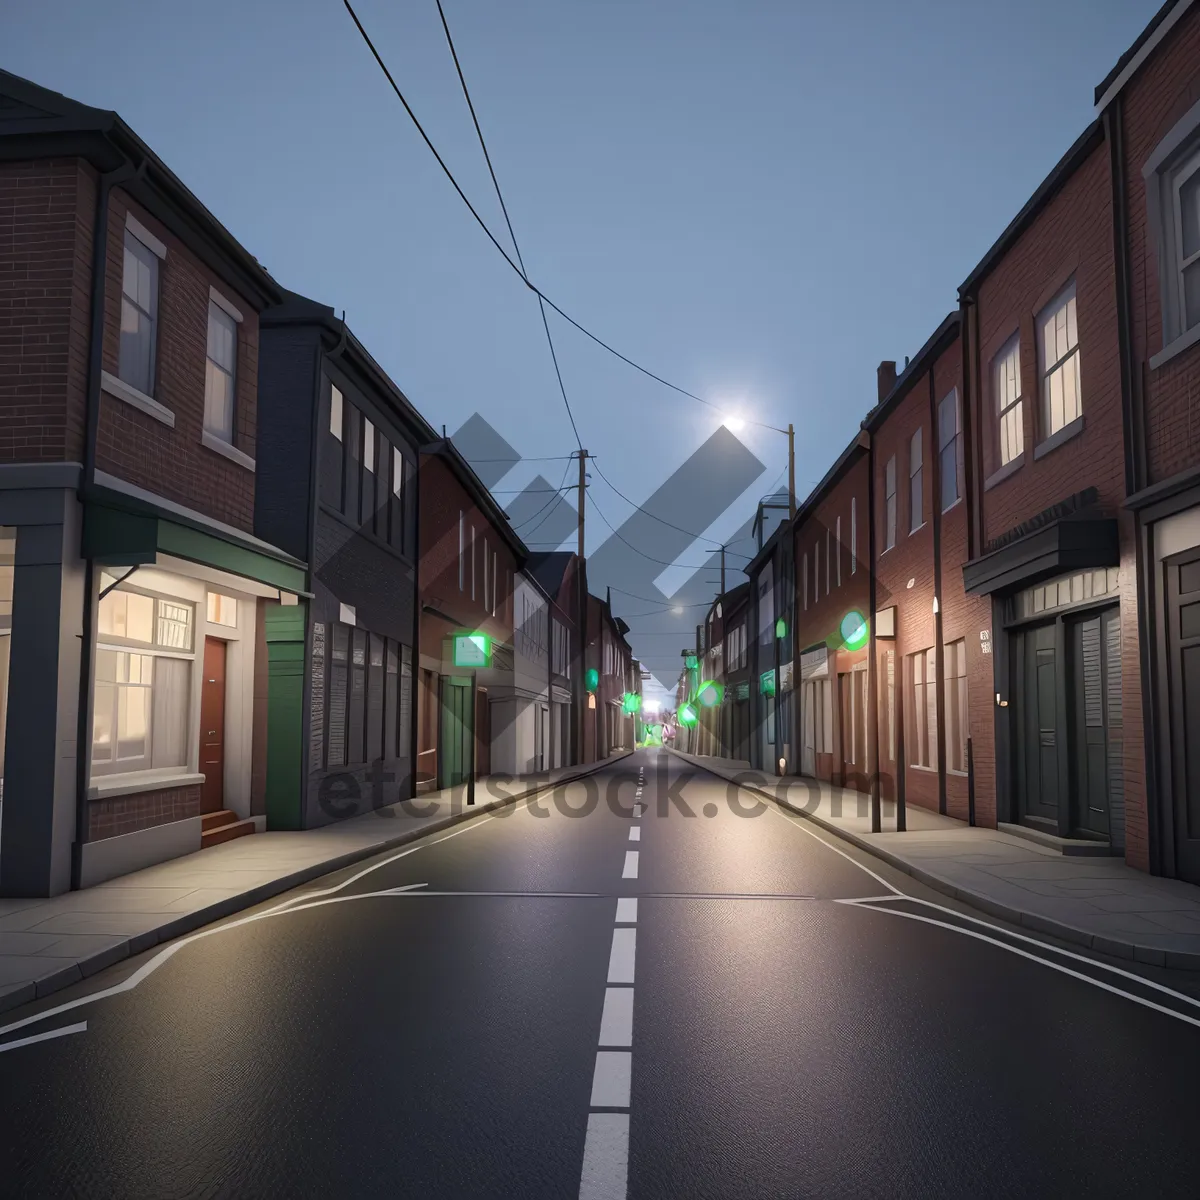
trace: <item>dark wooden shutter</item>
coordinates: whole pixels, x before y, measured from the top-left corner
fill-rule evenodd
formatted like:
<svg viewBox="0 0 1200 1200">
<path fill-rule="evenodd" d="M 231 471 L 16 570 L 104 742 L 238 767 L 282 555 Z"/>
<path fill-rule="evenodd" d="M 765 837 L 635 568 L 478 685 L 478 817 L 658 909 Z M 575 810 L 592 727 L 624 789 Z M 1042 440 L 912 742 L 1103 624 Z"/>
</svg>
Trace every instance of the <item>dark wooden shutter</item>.
<svg viewBox="0 0 1200 1200">
<path fill-rule="evenodd" d="M 407 758 L 411 755 L 412 703 L 413 674 L 412 661 L 412 651 L 410 647 L 401 646 L 401 668 L 399 684 L 399 714 L 398 757 Z"/>
<path fill-rule="evenodd" d="M 342 623 L 333 623 L 330 671 L 329 720 L 327 766 L 332 767 L 346 765 L 346 743 L 349 645 L 350 629 Z"/>
<path fill-rule="evenodd" d="M 383 756 L 384 661 L 384 640 L 375 634 L 369 634 L 369 665 L 366 716 L 366 761 L 373 762 Z"/>
<path fill-rule="evenodd" d="M 1109 796 L 1110 841 L 1114 850 L 1123 850 L 1125 846 L 1125 815 L 1123 741 L 1123 708 L 1120 615 L 1118 609 L 1106 615 L 1105 622 L 1107 737 L 1107 777 Z"/>
<path fill-rule="evenodd" d="M 312 638 L 312 662 L 310 708 L 310 771 L 318 771 L 324 766 L 324 749 L 326 654 L 326 625 L 321 622 L 314 622 Z"/>
<path fill-rule="evenodd" d="M 367 631 L 356 628 L 353 632 L 353 645 L 350 669 L 349 709 L 347 744 L 347 762 L 352 763 L 363 763 L 365 758 L 364 721 L 366 702 Z"/>
</svg>

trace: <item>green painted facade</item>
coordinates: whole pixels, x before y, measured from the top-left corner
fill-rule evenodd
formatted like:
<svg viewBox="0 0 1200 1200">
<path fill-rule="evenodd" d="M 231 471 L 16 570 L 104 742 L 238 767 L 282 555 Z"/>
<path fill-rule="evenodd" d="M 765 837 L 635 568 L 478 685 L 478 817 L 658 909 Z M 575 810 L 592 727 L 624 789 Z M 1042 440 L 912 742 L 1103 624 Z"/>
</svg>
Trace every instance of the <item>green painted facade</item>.
<svg viewBox="0 0 1200 1200">
<path fill-rule="evenodd" d="M 305 784 L 303 750 L 307 604 L 302 601 L 294 606 L 270 604 L 265 609 L 265 632 L 268 662 L 268 693 L 266 811 L 268 829 L 297 830 L 303 828 Z"/>
</svg>

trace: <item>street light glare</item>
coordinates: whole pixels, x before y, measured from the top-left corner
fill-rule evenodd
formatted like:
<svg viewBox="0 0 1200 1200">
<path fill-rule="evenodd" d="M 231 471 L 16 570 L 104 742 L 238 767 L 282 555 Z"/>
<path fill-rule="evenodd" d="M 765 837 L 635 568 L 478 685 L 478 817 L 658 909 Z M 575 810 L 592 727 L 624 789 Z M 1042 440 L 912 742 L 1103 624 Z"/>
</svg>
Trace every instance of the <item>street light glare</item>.
<svg viewBox="0 0 1200 1200">
<path fill-rule="evenodd" d="M 674 615 L 682 615 L 684 611 L 683 605 L 674 605 L 671 610 Z"/>
<path fill-rule="evenodd" d="M 726 415 L 722 423 L 732 432 L 741 432 L 745 427 L 745 420 L 739 416 L 733 415 Z"/>
</svg>

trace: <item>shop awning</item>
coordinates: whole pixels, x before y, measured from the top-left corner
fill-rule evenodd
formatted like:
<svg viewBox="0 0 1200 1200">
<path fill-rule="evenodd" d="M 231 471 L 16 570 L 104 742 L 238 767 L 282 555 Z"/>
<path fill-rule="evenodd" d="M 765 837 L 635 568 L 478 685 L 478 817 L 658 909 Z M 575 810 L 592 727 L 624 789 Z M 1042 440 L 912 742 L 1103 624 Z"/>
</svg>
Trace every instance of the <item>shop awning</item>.
<svg viewBox="0 0 1200 1200">
<path fill-rule="evenodd" d="M 1088 518 L 1070 517 L 1048 523 L 964 565 L 963 570 L 964 587 L 967 594 L 986 595 L 1034 584 L 1044 579 L 1081 570 L 1119 566 L 1118 524 L 1115 518 L 1092 517 Z"/>
<path fill-rule="evenodd" d="M 306 566 L 278 551 L 272 553 L 265 543 L 246 544 L 157 515 L 138 513 L 91 502 L 85 507 L 83 529 L 83 555 L 106 565 L 152 565 L 164 554 L 257 581 L 296 595 L 306 595 Z"/>
</svg>

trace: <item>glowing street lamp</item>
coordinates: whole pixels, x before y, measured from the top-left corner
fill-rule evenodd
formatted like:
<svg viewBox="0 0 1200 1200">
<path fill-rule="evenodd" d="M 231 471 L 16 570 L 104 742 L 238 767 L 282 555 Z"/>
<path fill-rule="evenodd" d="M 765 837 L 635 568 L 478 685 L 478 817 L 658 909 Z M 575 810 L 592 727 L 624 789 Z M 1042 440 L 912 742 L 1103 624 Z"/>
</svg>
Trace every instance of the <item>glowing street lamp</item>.
<svg viewBox="0 0 1200 1200">
<path fill-rule="evenodd" d="M 867 622 L 862 613 L 856 610 L 850 610 L 843 617 L 840 623 L 839 630 L 846 649 L 853 650 L 860 648 L 866 643 L 869 631 Z"/>
</svg>

